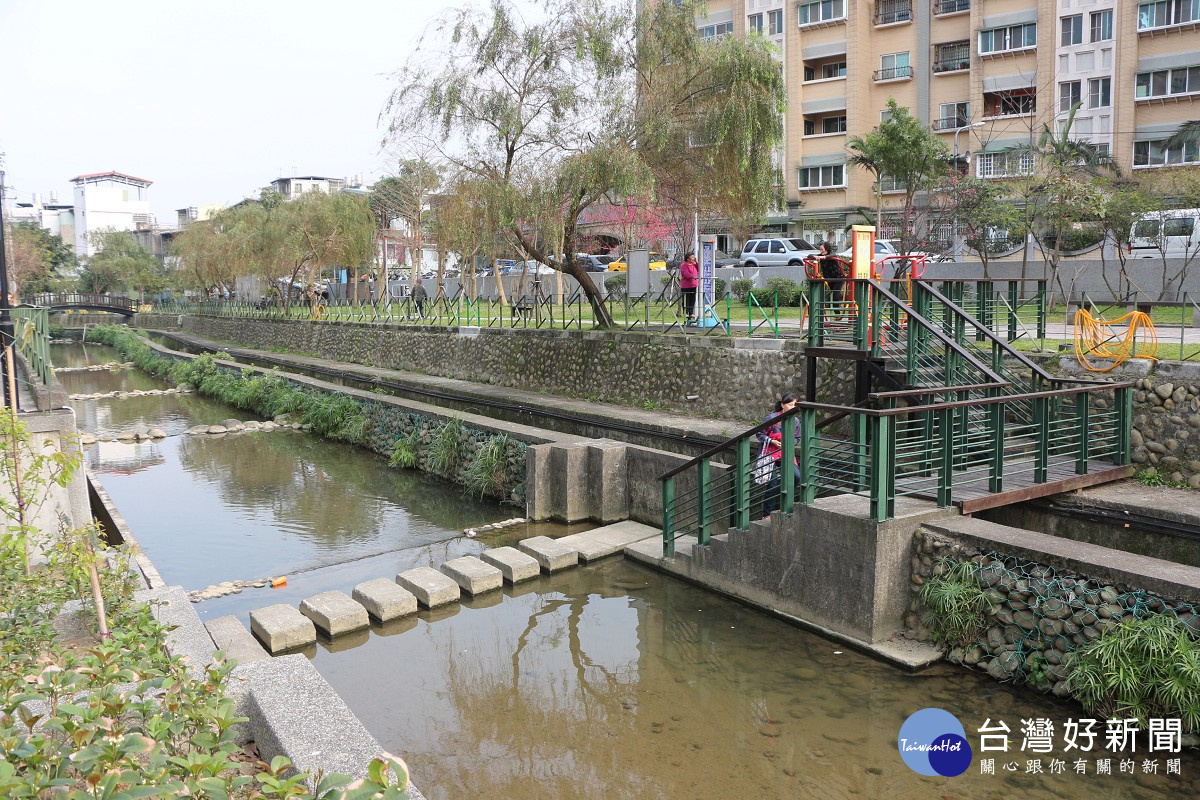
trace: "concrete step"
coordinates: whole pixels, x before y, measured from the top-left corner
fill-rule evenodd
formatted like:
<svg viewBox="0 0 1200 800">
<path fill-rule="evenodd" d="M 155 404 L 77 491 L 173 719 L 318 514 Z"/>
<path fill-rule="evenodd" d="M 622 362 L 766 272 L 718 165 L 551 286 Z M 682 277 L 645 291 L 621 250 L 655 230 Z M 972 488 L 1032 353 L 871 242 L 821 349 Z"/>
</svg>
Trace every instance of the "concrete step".
<svg viewBox="0 0 1200 800">
<path fill-rule="evenodd" d="M 656 537 L 661 539 L 662 533 L 661 529 L 629 520 L 566 536 L 556 540 L 562 544 L 573 548 L 578 552 L 580 560 L 587 562 L 621 553 L 624 547 L 635 542 Z"/>
</svg>

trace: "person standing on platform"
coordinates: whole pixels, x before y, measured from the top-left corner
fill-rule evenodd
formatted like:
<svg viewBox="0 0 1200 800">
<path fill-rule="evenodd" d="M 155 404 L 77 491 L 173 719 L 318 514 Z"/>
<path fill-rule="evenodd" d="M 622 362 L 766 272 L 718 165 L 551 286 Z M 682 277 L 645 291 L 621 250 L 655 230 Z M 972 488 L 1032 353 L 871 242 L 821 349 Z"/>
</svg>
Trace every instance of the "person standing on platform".
<svg viewBox="0 0 1200 800">
<path fill-rule="evenodd" d="M 680 266 L 680 287 L 685 315 L 687 324 L 694 324 L 696 320 L 696 299 L 699 282 L 699 265 L 695 253 L 689 252 Z"/>
</svg>

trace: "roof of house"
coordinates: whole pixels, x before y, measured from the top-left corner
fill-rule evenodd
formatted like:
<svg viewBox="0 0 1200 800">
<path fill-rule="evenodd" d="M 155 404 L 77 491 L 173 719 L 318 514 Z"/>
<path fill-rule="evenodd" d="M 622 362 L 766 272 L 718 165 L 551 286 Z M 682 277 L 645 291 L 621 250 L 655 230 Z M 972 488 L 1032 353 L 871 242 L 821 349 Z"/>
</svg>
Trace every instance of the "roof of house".
<svg viewBox="0 0 1200 800">
<path fill-rule="evenodd" d="M 147 180 L 115 171 L 109 171 L 107 172 L 84 174 L 69 180 L 73 183 L 84 182 L 104 178 L 116 178 L 143 184 L 147 186 L 151 185 L 152 181 Z"/>
<path fill-rule="evenodd" d="M 317 176 L 295 176 L 291 177 L 280 177 L 271 182 L 276 183 L 284 181 L 300 180 L 323 181 L 342 181 L 342 178 L 336 178 Z"/>
</svg>

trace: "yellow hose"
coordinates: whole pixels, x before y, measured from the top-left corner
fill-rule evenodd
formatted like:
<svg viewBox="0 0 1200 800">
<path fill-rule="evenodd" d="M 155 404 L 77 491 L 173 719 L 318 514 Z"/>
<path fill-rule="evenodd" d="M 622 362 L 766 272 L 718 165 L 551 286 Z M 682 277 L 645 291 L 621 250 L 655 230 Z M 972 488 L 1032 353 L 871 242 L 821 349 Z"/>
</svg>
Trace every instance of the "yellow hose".
<svg viewBox="0 0 1200 800">
<path fill-rule="evenodd" d="M 1157 335 L 1150 317 L 1143 312 L 1135 311 L 1110 321 L 1095 318 L 1085 309 L 1080 308 L 1074 317 L 1074 348 L 1077 359 L 1081 366 L 1090 371 L 1101 373 L 1113 370 L 1127 359 L 1133 357 L 1146 358 L 1155 360 L 1158 347 Z M 1107 366 L 1096 366 L 1089 360 L 1089 356 L 1112 360 Z M 1123 335 L 1118 335 L 1112 327 L 1126 325 Z M 1138 343 L 1139 333 L 1142 341 L 1140 347 Z"/>
</svg>

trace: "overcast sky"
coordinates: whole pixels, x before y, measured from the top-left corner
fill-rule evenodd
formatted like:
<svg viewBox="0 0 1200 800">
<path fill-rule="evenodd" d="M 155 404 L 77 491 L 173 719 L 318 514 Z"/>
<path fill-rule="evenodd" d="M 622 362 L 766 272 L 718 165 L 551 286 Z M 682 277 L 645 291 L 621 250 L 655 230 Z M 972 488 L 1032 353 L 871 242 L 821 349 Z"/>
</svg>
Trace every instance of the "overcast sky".
<svg viewBox="0 0 1200 800">
<path fill-rule="evenodd" d="M 56 190 L 60 202 L 72 203 L 72 176 L 114 170 L 152 181 L 148 197 L 160 224 L 174 225 L 175 209 L 212 203 L 231 203 L 253 195 L 275 178 L 302 175 L 378 178 L 395 160 L 379 148 L 384 132 L 377 120 L 392 85 L 388 76 L 402 65 L 431 18 L 467 2 L 444 0 L 206 0 L 199 2 L 120 0 L 0 0 L 0 49 L 5 67 L 0 76 L 0 143 L 10 196 L 22 201 Z"/>
</svg>

